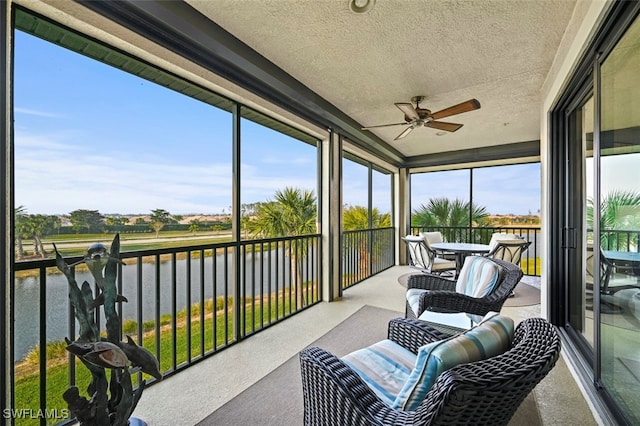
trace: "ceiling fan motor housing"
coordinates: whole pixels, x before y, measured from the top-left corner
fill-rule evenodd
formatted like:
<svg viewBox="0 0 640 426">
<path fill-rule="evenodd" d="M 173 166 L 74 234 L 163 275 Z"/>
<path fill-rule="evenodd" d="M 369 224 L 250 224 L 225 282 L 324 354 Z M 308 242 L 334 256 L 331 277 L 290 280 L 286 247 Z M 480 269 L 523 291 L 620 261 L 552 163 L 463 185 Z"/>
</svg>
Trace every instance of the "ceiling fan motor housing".
<svg viewBox="0 0 640 426">
<path fill-rule="evenodd" d="M 431 116 L 431 112 L 429 109 L 417 108 L 416 107 L 416 112 L 420 118 L 420 119 L 425 120 L 431 121 L 432 120 Z"/>
</svg>

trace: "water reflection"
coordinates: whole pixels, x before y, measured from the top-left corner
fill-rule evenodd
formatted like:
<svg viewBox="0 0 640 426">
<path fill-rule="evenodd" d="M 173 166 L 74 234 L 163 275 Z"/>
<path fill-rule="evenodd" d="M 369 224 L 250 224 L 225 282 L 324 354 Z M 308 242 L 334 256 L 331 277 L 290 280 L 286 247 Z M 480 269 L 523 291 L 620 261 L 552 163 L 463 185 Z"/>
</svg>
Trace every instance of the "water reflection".
<svg viewBox="0 0 640 426">
<path fill-rule="evenodd" d="M 163 261 L 158 265 L 152 260 L 156 257 L 145 258 L 140 267 L 130 258 L 122 269 L 122 289 L 120 293 L 129 299 L 122 306 L 123 322 L 127 320 L 138 320 L 138 276 L 141 276 L 140 289 L 140 303 L 143 322 L 155 320 L 157 312 L 155 304 L 159 305 L 158 316 L 186 308 L 188 298 L 192 305 L 201 301 L 201 283 L 205 300 L 214 296 L 234 296 L 234 282 L 231 256 L 218 255 L 171 261 Z M 40 293 L 39 277 L 28 277 L 15 279 L 15 295 L 16 307 L 14 356 L 16 360 L 22 359 L 39 341 Z M 244 297 L 250 297 L 280 290 L 290 282 L 289 257 L 283 254 L 282 249 L 247 255 L 240 274 L 246 276 Z M 68 284 L 64 276 L 56 272 L 55 268 L 49 268 L 46 278 L 46 341 L 63 340 L 65 336 L 70 337 L 69 320 Z M 316 261 L 303 262 L 302 277 L 316 276 Z M 81 283 L 85 280 L 93 285 L 93 279 L 88 271 L 77 271 L 76 282 Z M 175 275 L 175 290 L 171 283 Z M 100 322 L 104 326 L 104 316 Z"/>
</svg>

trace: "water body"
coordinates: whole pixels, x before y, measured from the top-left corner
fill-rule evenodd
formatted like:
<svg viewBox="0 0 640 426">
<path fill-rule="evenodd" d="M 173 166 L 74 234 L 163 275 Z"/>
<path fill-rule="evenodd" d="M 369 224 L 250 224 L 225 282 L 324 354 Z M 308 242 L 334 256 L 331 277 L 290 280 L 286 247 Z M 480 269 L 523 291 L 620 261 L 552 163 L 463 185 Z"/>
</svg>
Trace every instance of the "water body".
<svg viewBox="0 0 640 426">
<path fill-rule="evenodd" d="M 175 310 L 179 311 L 187 306 L 188 291 L 190 286 L 190 304 L 198 303 L 201 299 L 201 260 L 204 259 L 204 300 L 217 296 L 234 296 L 234 282 L 231 256 L 218 255 L 191 259 L 189 285 L 187 278 L 187 259 L 175 260 L 175 274 L 172 261 L 161 262 L 159 269 L 160 282 L 156 284 L 156 263 L 141 263 L 141 289 L 142 321 L 153 321 L 156 317 L 156 300 L 160 301 L 159 315 L 171 313 L 173 296 L 172 276 L 175 275 Z M 28 277 L 15 279 L 15 306 L 16 306 L 14 355 L 16 360 L 21 359 L 39 343 L 40 291 L 38 278 Z M 245 264 L 241 269 L 241 274 L 247 277 L 245 281 L 245 297 L 256 296 L 282 288 L 283 283 L 288 283 L 290 274 L 289 259 L 281 250 L 247 255 Z M 66 278 L 61 274 L 48 274 L 46 278 L 46 341 L 63 340 L 65 336 L 74 339 L 69 332 L 69 315 L 68 284 Z M 122 266 L 123 295 L 128 299 L 128 303 L 123 303 L 122 315 L 124 320 L 137 320 L 138 312 L 138 297 L 137 286 L 138 264 Z M 311 279 L 316 273 L 316 262 L 310 259 L 302 270 L 303 277 Z M 86 280 L 93 285 L 94 280 L 89 272 L 76 272 L 76 279 L 79 285 Z M 103 327 L 105 322 L 103 317 L 100 323 Z M 270 280 L 271 288 L 267 287 Z"/>
</svg>

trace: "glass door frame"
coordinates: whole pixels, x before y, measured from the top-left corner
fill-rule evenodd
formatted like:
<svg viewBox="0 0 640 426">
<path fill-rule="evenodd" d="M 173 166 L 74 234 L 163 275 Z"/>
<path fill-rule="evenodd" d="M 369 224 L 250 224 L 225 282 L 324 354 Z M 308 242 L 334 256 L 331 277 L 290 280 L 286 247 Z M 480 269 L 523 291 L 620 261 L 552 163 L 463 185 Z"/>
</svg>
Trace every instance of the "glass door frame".
<svg viewBox="0 0 640 426">
<path fill-rule="evenodd" d="M 600 83 L 599 79 L 600 67 L 630 25 L 640 13 L 640 2 L 620 2 L 613 3 L 601 27 L 583 54 L 560 98 L 549 112 L 548 191 L 548 229 L 549 257 L 547 265 L 549 320 L 558 327 L 563 341 L 563 349 L 596 410 L 604 420 L 612 424 L 625 424 L 629 422 L 601 382 L 600 354 L 601 350 L 600 331 L 600 319 L 594 306 L 594 346 L 591 357 L 589 346 L 581 335 L 567 326 L 569 322 L 569 278 L 577 274 L 584 263 L 569 255 L 571 250 L 576 250 L 577 242 L 582 239 L 583 229 L 576 230 L 575 223 L 583 227 L 587 223 L 581 218 L 576 223 L 577 213 L 568 208 L 568 202 L 583 202 L 585 193 L 584 183 L 577 182 L 570 176 L 569 163 L 576 160 L 575 151 L 570 145 L 570 113 L 579 108 L 587 98 L 591 89 L 594 97 L 594 173 L 597 177 L 600 173 L 599 158 Z M 594 180 L 594 234 L 599 236 L 599 179 Z M 598 291 L 594 291 L 594 305 L 599 302 Z M 599 260 L 597 255 L 594 270 L 599 270 Z M 594 251 L 599 249 L 599 241 L 594 241 Z M 583 186 L 578 195 L 574 193 L 579 185 Z M 594 288 L 600 285 L 595 280 Z"/>
<path fill-rule="evenodd" d="M 594 97 L 593 84 L 587 80 L 577 93 L 573 101 L 567 108 L 564 113 L 567 125 L 564 148 L 568 160 L 564 176 L 566 195 L 564 202 L 565 217 L 564 238 L 562 245 L 566 268 L 564 272 L 566 287 L 565 317 L 562 325 L 575 343 L 577 349 L 588 364 L 596 371 L 599 342 L 599 336 L 594 326 L 593 345 L 592 347 L 583 335 L 584 329 L 578 331 L 572 324 L 572 301 L 570 295 L 571 288 L 583 288 L 585 283 L 585 250 L 587 230 L 586 217 L 586 182 L 582 179 L 585 175 L 585 142 L 582 137 L 585 120 L 581 120 L 583 107 Z M 593 323 L 597 321 L 598 292 L 594 291 Z M 594 276 L 593 288 L 599 288 L 599 276 Z M 599 260 L 596 256 L 594 270 L 599 270 Z M 594 247 L 594 252 L 598 252 L 598 248 Z"/>
</svg>

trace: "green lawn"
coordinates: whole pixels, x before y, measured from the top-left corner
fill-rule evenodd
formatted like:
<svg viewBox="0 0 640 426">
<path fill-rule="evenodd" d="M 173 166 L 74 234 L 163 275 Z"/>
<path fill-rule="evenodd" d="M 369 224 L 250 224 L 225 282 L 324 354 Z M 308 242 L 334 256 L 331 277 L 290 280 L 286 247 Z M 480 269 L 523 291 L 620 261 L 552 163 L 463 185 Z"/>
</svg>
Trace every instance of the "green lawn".
<svg viewBox="0 0 640 426">
<path fill-rule="evenodd" d="M 193 305 L 191 309 L 190 345 L 192 358 L 199 358 L 201 351 L 201 327 L 204 326 L 204 348 L 206 353 L 234 342 L 234 315 L 232 309 L 233 304 L 229 300 L 226 321 L 224 307 L 224 298 L 217 298 L 215 314 L 213 300 L 208 300 L 205 304 L 205 320 L 202 325 L 199 304 Z M 241 326 L 244 330 L 244 334 L 249 334 L 278 319 L 290 315 L 295 307 L 295 294 L 289 295 L 288 289 L 276 296 L 272 295 L 270 300 L 257 299 L 254 305 L 249 299 L 243 307 L 244 314 Z M 66 352 L 63 348 L 67 345 L 56 342 L 49 345 L 47 357 L 48 362 L 46 386 L 47 390 L 47 410 L 64 409 L 68 406 L 61 396 L 68 386 L 69 371 Z M 19 409 L 29 409 L 38 410 L 40 389 L 37 362 L 38 358 L 37 353 L 31 355 L 34 365 L 29 373 L 16 373 L 16 385 L 15 406 Z M 166 315 L 161 318 L 160 353 L 156 355 L 160 362 L 160 371 L 165 373 L 173 370 L 173 348 L 174 334 L 171 327 L 171 317 Z M 175 349 L 176 367 L 188 361 L 187 341 L 188 329 L 186 320 L 187 314 L 186 308 L 176 316 Z M 155 355 L 155 323 L 146 321 L 143 325 L 143 346 Z M 76 383 L 82 393 L 86 396 L 86 388 L 90 381 L 90 374 L 80 361 L 76 360 Z M 136 340 L 137 326 L 135 322 L 127 321 L 124 325 L 125 334 L 130 334 Z M 27 425 L 32 423 L 34 419 L 16 419 L 16 425 Z M 317 301 L 317 285 L 312 285 L 310 298 Z M 138 378 L 136 374 L 132 378 L 135 387 L 138 382 Z M 54 424 L 58 421 L 52 419 L 47 423 Z M 305 284 L 305 294 L 309 289 L 309 285 Z M 145 374 L 144 378 L 148 380 L 152 378 Z"/>
<path fill-rule="evenodd" d="M 161 232 L 158 238 L 155 237 L 155 233 L 133 234 L 120 234 L 121 252 L 128 251 L 182 247 L 187 243 L 191 241 L 194 245 L 215 244 L 233 241 L 228 232 L 201 232 L 196 235 L 200 238 L 194 239 L 195 235 L 190 233 L 171 231 Z M 64 256 L 72 256 L 83 255 L 89 246 L 97 242 L 101 242 L 109 246 L 114 237 L 114 234 L 62 234 L 49 236 L 43 240 L 43 244 L 48 252 L 53 250 L 52 243 L 56 243 L 59 250 Z M 171 237 L 170 241 L 164 240 Z M 50 255 L 52 258 L 53 254 L 51 251 Z M 79 245 L 83 243 L 87 245 Z"/>
</svg>

